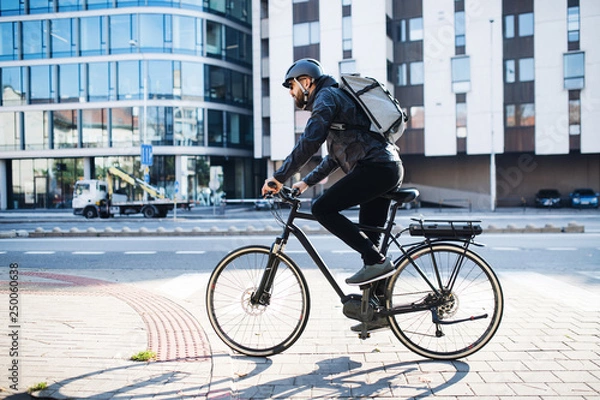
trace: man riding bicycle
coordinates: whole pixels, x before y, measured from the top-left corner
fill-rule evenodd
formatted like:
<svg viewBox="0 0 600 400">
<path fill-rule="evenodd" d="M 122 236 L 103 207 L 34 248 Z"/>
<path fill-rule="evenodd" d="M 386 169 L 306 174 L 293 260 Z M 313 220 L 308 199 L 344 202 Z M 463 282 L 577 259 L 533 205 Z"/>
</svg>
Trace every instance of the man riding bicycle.
<svg viewBox="0 0 600 400">
<path fill-rule="evenodd" d="M 380 280 L 393 274 L 394 270 L 391 259 L 383 256 L 378 250 L 380 234 L 373 232 L 364 233 L 351 221 L 340 213 L 344 210 L 360 204 L 359 223 L 370 226 L 382 226 L 386 221 L 390 200 L 380 196 L 401 185 L 404 171 L 397 147 L 376 133 L 369 131 L 370 120 L 360 106 L 340 88 L 333 77 L 325 74 L 319 62 L 313 59 L 302 59 L 295 62 L 286 73 L 283 86 L 288 89 L 298 108 L 312 112 L 304 131 L 295 147 L 272 177 L 266 180 L 262 188 L 262 195 L 279 192 L 283 184 L 302 168 L 321 147 L 322 143 L 327 142 L 328 153 L 317 167 L 293 186 L 302 193 L 340 168 L 346 175 L 334 184 L 312 204 L 312 213 L 320 224 L 361 255 L 364 265 L 358 272 L 345 280 L 348 285 L 362 285 Z M 337 129 L 343 123 L 344 129 Z"/>
</svg>

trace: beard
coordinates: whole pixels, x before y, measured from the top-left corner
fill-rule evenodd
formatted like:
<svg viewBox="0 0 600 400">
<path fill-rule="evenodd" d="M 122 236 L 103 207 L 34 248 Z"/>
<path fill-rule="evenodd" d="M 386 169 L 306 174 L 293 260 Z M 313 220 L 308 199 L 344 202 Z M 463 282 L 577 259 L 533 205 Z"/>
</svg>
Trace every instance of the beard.
<svg viewBox="0 0 600 400">
<path fill-rule="evenodd" d="M 302 93 L 298 94 L 300 95 L 295 95 L 293 96 L 296 107 L 300 109 L 304 109 L 306 105 L 305 101 L 304 100 L 304 94 Z"/>
</svg>

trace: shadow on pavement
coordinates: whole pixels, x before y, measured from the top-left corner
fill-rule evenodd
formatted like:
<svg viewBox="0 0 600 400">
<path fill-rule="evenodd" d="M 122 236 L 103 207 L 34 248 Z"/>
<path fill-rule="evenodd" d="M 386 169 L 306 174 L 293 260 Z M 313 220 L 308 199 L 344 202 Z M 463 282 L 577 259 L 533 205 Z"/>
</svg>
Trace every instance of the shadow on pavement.
<svg viewBox="0 0 600 400">
<path fill-rule="evenodd" d="M 242 381 L 250 379 L 265 369 L 259 368 L 245 375 L 236 381 L 236 398 L 249 399 L 283 399 L 304 396 L 326 398 L 367 398 L 379 395 L 387 397 L 391 394 L 394 398 L 404 398 L 407 391 L 411 392 L 410 398 L 416 398 L 438 392 L 455 384 L 465 377 L 470 369 L 467 363 L 456 361 L 436 361 L 432 360 L 401 362 L 368 369 L 362 369 L 362 364 L 345 355 L 327 360 L 323 360 L 316 363 L 318 369 L 303 375 L 287 376 L 274 380 L 257 384 L 249 383 L 246 387 Z M 418 373 L 424 375 L 428 373 L 420 371 L 419 365 L 424 365 L 433 363 L 441 364 L 448 367 L 445 371 L 453 375 L 442 383 L 437 384 L 429 381 Z"/>
</svg>

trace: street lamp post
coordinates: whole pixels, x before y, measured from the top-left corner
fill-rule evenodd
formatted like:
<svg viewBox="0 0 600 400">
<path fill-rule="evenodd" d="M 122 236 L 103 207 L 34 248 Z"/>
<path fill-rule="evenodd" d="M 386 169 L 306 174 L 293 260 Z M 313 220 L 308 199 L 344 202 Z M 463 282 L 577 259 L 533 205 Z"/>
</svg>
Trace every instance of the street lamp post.
<svg viewBox="0 0 600 400">
<path fill-rule="evenodd" d="M 494 140 L 494 110 L 493 106 L 494 102 L 493 90 L 494 86 L 493 75 L 493 54 L 494 50 L 493 45 L 493 35 L 494 19 L 490 19 L 490 95 L 490 123 L 491 135 L 490 139 L 491 143 L 490 150 L 490 207 L 491 211 L 495 211 L 496 205 L 496 166 Z"/>
<path fill-rule="evenodd" d="M 143 120 L 141 140 L 140 150 L 141 164 L 141 168 L 144 175 L 144 181 L 149 184 L 149 167 L 151 164 L 150 160 L 146 160 L 145 158 L 147 152 L 147 123 L 148 119 L 147 114 L 148 84 L 148 62 L 144 54 L 141 50 L 136 39 L 129 42 L 132 47 L 136 47 L 142 59 L 142 71 L 141 71 L 143 78 Z M 147 192 L 144 191 L 143 200 L 146 201 L 148 196 Z M 151 156 L 146 157 L 146 158 L 150 158 Z M 151 148 L 150 153 L 151 155 Z"/>
<path fill-rule="evenodd" d="M 143 79 L 143 115 L 144 115 L 142 128 L 142 132 L 141 143 L 146 145 L 147 139 L 147 109 L 148 87 L 148 69 L 147 60 L 144 54 L 141 50 L 137 41 L 138 40 L 130 40 L 129 44 L 136 48 L 142 59 L 142 71 L 141 71 Z"/>
</svg>

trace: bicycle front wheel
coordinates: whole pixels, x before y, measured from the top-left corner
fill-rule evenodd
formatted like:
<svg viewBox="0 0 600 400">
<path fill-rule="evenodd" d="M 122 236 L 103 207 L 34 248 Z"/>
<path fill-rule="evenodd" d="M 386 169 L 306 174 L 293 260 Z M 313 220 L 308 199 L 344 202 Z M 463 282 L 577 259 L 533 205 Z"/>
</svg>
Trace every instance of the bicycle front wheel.
<svg viewBox="0 0 600 400">
<path fill-rule="evenodd" d="M 474 353 L 487 344 L 498 329 L 503 314 L 503 295 L 499 281 L 489 265 L 478 255 L 458 245 L 446 243 L 439 243 L 429 246 L 420 247 L 401 260 L 397 273 L 388 280 L 387 291 L 387 309 L 399 309 L 402 305 L 406 311 L 389 317 L 393 332 L 408 349 L 426 358 L 450 360 L 465 357 Z"/>
<path fill-rule="evenodd" d="M 271 255 L 269 247 L 259 246 L 247 246 L 231 252 L 217 265 L 210 278 L 206 295 L 207 312 L 211 324 L 219 337 L 234 350 L 250 356 L 270 356 L 286 350 L 299 338 L 307 324 L 310 306 L 309 292 L 305 279 L 296 264 L 284 254 L 275 255 L 278 265 L 269 294 L 270 300 L 265 304 L 257 304 L 251 300 L 260 283 Z"/>
</svg>

